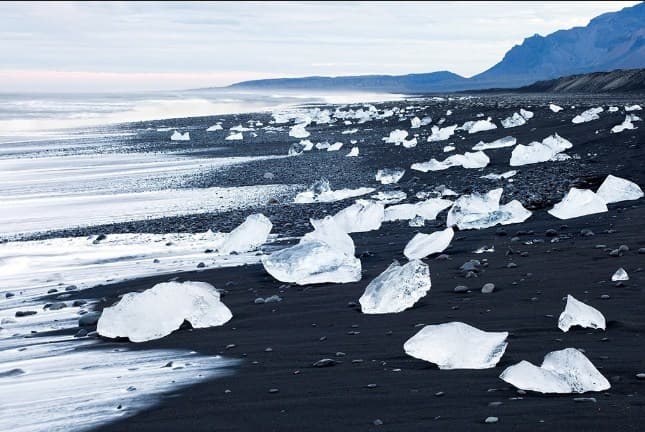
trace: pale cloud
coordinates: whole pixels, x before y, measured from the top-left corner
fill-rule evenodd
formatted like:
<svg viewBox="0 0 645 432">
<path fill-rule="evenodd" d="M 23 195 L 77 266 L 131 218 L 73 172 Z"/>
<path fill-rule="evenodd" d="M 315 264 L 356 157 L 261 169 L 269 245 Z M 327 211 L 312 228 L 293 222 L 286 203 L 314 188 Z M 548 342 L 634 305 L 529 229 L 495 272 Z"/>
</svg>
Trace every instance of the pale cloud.
<svg viewBox="0 0 645 432">
<path fill-rule="evenodd" d="M 474 75 L 498 62 L 506 51 L 532 34 L 547 34 L 562 28 L 584 25 L 594 16 L 638 3 L 637 2 L 239 2 L 114 2 L 0 3 L 0 55 L 3 60 L 0 70 L 0 91 L 61 89 L 81 91 L 96 89 L 168 89 L 223 85 L 242 80 L 280 76 L 363 74 L 381 73 L 395 74 L 450 70 L 466 76 Z"/>
</svg>

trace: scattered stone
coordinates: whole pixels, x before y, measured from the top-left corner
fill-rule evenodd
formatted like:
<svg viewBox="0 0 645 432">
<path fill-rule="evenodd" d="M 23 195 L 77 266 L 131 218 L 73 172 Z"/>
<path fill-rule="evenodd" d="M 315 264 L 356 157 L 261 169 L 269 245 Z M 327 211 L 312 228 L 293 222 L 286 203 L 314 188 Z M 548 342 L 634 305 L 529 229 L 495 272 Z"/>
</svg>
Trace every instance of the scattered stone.
<svg viewBox="0 0 645 432">
<path fill-rule="evenodd" d="M 484 294 L 488 294 L 492 293 L 495 289 L 495 285 L 492 283 L 485 283 L 480 291 Z"/>
<path fill-rule="evenodd" d="M 512 262 L 511 262 L 509 263 L 508 263 L 506 267 L 509 268 L 516 268 L 517 266 L 518 265 Z"/>
<path fill-rule="evenodd" d="M 558 232 L 554 229 L 548 229 L 547 231 L 546 229 L 545 235 L 548 237 L 554 237 L 558 235 Z"/>
<path fill-rule="evenodd" d="M 638 250 L 638 254 L 645 254 L 645 248 L 639 248 Z"/>
<path fill-rule="evenodd" d="M 73 291 L 78 290 L 78 287 L 75 285 L 70 285 L 65 288 L 65 291 Z"/>
<path fill-rule="evenodd" d="M 380 426 L 384 424 L 382 420 L 380 419 L 375 419 L 373 422 L 374 425 L 376 426 Z"/>
<path fill-rule="evenodd" d="M 595 234 L 592 230 L 588 229 L 582 229 L 580 232 L 581 235 L 584 236 L 594 236 Z"/>
<path fill-rule="evenodd" d="M 199 262 L 196 267 L 199 268 L 204 268 L 206 266 L 204 262 Z"/>
<path fill-rule="evenodd" d="M 498 417 L 490 416 L 486 418 L 485 421 L 486 424 L 493 424 L 498 422 L 499 421 Z"/>
<path fill-rule="evenodd" d="M 502 405 L 504 403 L 500 401 L 492 401 L 494 402 L 489 402 L 488 406 L 491 407 L 497 407 Z"/>
<path fill-rule="evenodd" d="M 88 303 L 84 300 L 74 300 L 72 304 L 73 307 L 80 307 Z"/>
<path fill-rule="evenodd" d="M 255 305 L 256 304 L 263 304 L 265 303 L 265 299 L 261 297 L 259 297 L 254 300 Z"/>
<path fill-rule="evenodd" d="M 645 373 L 638 373 L 637 375 L 636 373 L 636 378 L 640 380 L 645 380 Z"/>
<path fill-rule="evenodd" d="M 314 368 L 315 367 L 329 367 L 334 366 L 339 363 L 336 360 L 328 358 L 324 358 L 322 359 L 317 361 L 313 363 Z"/>
<path fill-rule="evenodd" d="M 267 303 L 279 302 L 283 300 L 282 299 L 280 296 L 276 295 L 272 295 L 264 299 L 264 302 Z"/>
<path fill-rule="evenodd" d="M 604 294 L 600 296 L 600 299 L 607 300 L 611 298 L 610 295 Z"/>
<path fill-rule="evenodd" d="M 0 378 L 10 377 L 17 376 L 25 374 L 25 370 L 18 368 L 14 368 L 9 370 L 0 372 Z"/>
<path fill-rule="evenodd" d="M 440 392 L 436 392 L 435 395 L 436 397 L 440 397 L 444 396 L 445 393 L 442 391 L 438 391 Z"/>
<path fill-rule="evenodd" d="M 626 245 L 620 245 L 618 249 L 620 253 L 621 252 L 623 253 L 626 252 L 627 252 L 631 249 Z"/>
<path fill-rule="evenodd" d="M 5 292 L 5 298 L 10 298 L 15 296 L 15 294 L 11 292 L 7 292 L 6 294 Z"/>
<path fill-rule="evenodd" d="M 63 302 L 58 302 L 46 305 L 45 305 L 44 309 L 55 310 L 60 310 L 67 307 L 67 305 Z"/>
<path fill-rule="evenodd" d="M 371 383 L 366 386 L 368 388 L 375 388 L 378 386 L 375 384 Z"/>
<path fill-rule="evenodd" d="M 449 260 L 452 258 L 447 254 L 440 254 L 434 259 L 442 261 L 445 260 Z M 645 251 L 645 248 L 643 248 L 644 249 Z M 644 251 L 643 253 L 645 253 Z"/>
<path fill-rule="evenodd" d="M 99 312 L 90 312 L 81 316 L 78 323 L 79 327 L 84 327 L 95 326 L 97 323 L 101 315 Z"/>
<path fill-rule="evenodd" d="M 454 292 L 457 293 L 465 293 L 469 291 L 468 287 L 461 285 L 454 287 Z"/>
<path fill-rule="evenodd" d="M 56 293 L 58 292 L 58 289 L 54 288 L 50 289 L 46 292 L 49 294 Z"/>
<path fill-rule="evenodd" d="M 275 388 L 270 388 L 268 392 L 272 394 L 280 392 L 279 391 L 279 389 Z"/>
<path fill-rule="evenodd" d="M 622 256 L 622 254 L 620 250 L 618 249 L 614 249 L 609 252 L 609 256 L 613 257 L 617 257 Z"/>
<path fill-rule="evenodd" d="M 592 397 L 577 397 L 573 399 L 576 402 L 591 402 L 595 403 L 597 402 L 596 398 Z"/>
<path fill-rule="evenodd" d="M 499 236 L 506 236 L 507 234 L 506 230 L 502 228 L 498 228 L 496 231 L 496 235 Z"/>
<path fill-rule="evenodd" d="M 37 311 L 16 311 L 15 316 L 16 317 L 24 317 L 33 315 L 37 314 Z"/>
</svg>

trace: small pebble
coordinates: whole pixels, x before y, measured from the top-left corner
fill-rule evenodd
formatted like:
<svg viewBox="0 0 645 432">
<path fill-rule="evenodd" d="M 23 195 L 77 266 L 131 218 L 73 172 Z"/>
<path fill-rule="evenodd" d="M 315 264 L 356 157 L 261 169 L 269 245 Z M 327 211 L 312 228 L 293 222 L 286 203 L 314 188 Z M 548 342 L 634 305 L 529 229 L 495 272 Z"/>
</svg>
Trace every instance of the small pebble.
<svg viewBox="0 0 645 432">
<path fill-rule="evenodd" d="M 495 285 L 492 283 L 485 283 L 480 291 L 484 294 L 488 294 L 492 293 L 495 289 Z"/>
<path fill-rule="evenodd" d="M 485 419 L 485 423 L 488 424 L 493 424 L 498 422 L 499 421 L 498 417 L 490 416 Z"/>
</svg>

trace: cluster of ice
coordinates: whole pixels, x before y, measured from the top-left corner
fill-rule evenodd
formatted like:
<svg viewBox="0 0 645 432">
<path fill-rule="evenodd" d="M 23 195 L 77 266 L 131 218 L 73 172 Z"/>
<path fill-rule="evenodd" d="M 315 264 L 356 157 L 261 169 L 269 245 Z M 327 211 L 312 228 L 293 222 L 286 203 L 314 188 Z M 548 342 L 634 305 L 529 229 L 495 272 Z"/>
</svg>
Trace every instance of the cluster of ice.
<svg viewBox="0 0 645 432">
<path fill-rule="evenodd" d="M 402 266 L 396 261 L 389 266 L 386 270 L 369 283 L 359 301 L 363 313 L 370 314 L 397 313 L 410 308 L 420 299 L 426 295 L 431 288 L 431 281 L 429 267 L 425 263 L 415 259 Z"/>
<path fill-rule="evenodd" d="M 332 190 L 327 179 L 321 179 L 313 184 L 308 190 L 298 193 L 294 199 L 294 203 L 332 202 L 363 195 L 373 192 L 374 188 L 363 187 L 356 189 L 348 189 Z"/>
<path fill-rule="evenodd" d="M 501 148 L 510 147 L 514 146 L 517 142 L 516 138 L 511 136 L 507 136 L 496 140 L 492 142 L 488 143 L 481 141 L 475 145 L 472 149 L 474 151 L 479 151 L 489 149 L 494 149 Z"/>
<path fill-rule="evenodd" d="M 243 134 L 242 132 L 238 132 L 236 133 L 232 133 L 228 135 L 225 139 L 226 140 L 243 140 Z"/>
<path fill-rule="evenodd" d="M 572 123 L 577 124 L 599 119 L 599 114 L 605 110 L 601 107 L 596 107 L 587 110 L 576 116 L 572 119 Z"/>
<path fill-rule="evenodd" d="M 492 130 L 498 127 L 492 122 L 490 116 L 489 118 L 485 120 L 469 121 L 464 123 L 459 129 L 464 130 L 471 134 L 483 131 Z"/>
<path fill-rule="evenodd" d="M 490 191 L 485 194 L 474 193 L 470 195 L 464 195 L 457 199 L 448 213 L 446 225 L 450 227 L 456 226 L 460 229 L 481 229 L 490 227 L 498 224 L 505 225 L 523 222 L 531 216 L 531 212 L 524 208 L 519 201 L 514 200 L 504 205 L 499 204 L 503 190 L 501 187 Z"/>
<path fill-rule="evenodd" d="M 221 124 L 219 123 L 216 124 L 206 129 L 206 132 L 209 132 L 223 130 L 223 128 Z"/>
<path fill-rule="evenodd" d="M 526 124 L 527 120 L 533 117 L 533 113 L 529 111 L 526 111 L 522 109 L 520 113 L 514 112 L 512 116 L 506 118 L 501 121 L 503 127 L 508 128 L 517 127 Z"/>
<path fill-rule="evenodd" d="M 408 132 L 404 130 L 397 129 L 392 131 L 388 137 L 382 139 L 387 143 L 392 143 L 396 145 L 402 145 L 406 148 L 411 148 L 417 146 L 417 139 L 413 138 L 407 141 Z"/>
<path fill-rule="evenodd" d="M 405 169 L 401 168 L 385 168 L 383 169 L 379 169 L 376 174 L 376 180 L 383 184 L 391 184 L 396 183 L 402 178 L 405 173 Z"/>
<path fill-rule="evenodd" d="M 400 202 L 406 199 L 407 195 L 405 192 L 397 190 L 393 190 L 389 191 L 380 191 L 376 194 L 370 196 L 372 198 L 384 204 L 395 204 Z"/>
<path fill-rule="evenodd" d="M 517 174 L 517 170 L 512 170 L 499 174 L 492 173 L 482 176 L 481 177 L 481 178 L 491 180 L 498 180 L 511 178 Z"/>
<path fill-rule="evenodd" d="M 176 130 L 175 130 L 171 136 L 170 140 L 175 141 L 189 141 L 190 137 L 189 132 L 181 133 Z"/>
<path fill-rule="evenodd" d="M 417 233 L 407 244 L 404 249 L 404 255 L 409 259 L 421 259 L 435 253 L 443 252 L 450 244 L 454 235 L 454 232 L 452 228 L 448 227 L 446 229 L 429 234 Z"/>
<path fill-rule="evenodd" d="M 581 302 L 569 294 L 567 297 L 567 302 L 564 310 L 559 317 L 558 326 L 563 332 L 567 332 L 572 326 L 578 326 L 586 328 L 601 329 L 606 329 L 606 320 L 602 313 L 596 309 Z"/>
<path fill-rule="evenodd" d="M 621 281 L 627 281 L 629 280 L 629 276 L 627 272 L 626 272 L 624 268 L 619 268 L 612 276 L 611 278 L 612 282 Z"/>
<path fill-rule="evenodd" d="M 591 190 L 583 189 L 571 188 L 565 197 L 551 209 L 547 212 L 558 219 L 569 219 L 608 211 L 605 201 L 598 195 Z"/>
<path fill-rule="evenodd" d="M 444 170 L 454 166 L 459 166 L 470 169 L 486 167 L 490 161 L 487 155 L 481 151 L 475 152 L 467 152 L 464 154 L 457 154 L 450 156 L 443 161 L 438 161 L 434 158 L 427 162 L 419 163 L 415 163 L 411 165 L 411 169 L 421 171 L 423 172 Z"/>
<path fill-rule="evenodd" d="M 385 210 L 384 221 L 409 220 L 419 216 L 426 220 L 435 220 L 438 214 L 443 210 L 449 207 L 453 204 L 450 200 L 439 198 L 432 198 L 413 204 L 408 203 L 389 206 Z"/>
<path fill-rule="evenodd" d="M 218 252 L 226 254 L 248 252 L 256 249 L 263 245 L 267 240 L 273 226 L 270 220 L 262 214 L 252 214 L 245 219 L 245 221 L 228 234 L 222 245 L 218 247 Z"/>
<path fill-rule="evenodd" d="M 625 111 L 628 112 L 634 111 L 638 111 L 642 110 L 642 107 L 640 105 L 636 104 L 635 105 L 625 106 Z"/>
<path fill-rule="evenodd" d="M 97 325 L 97 331 L 99 335 L 110 338 L 127 338 L 133 342 L 141 342 L 158 339 L 166 336 L 178 329 L 184 321 L 188 321 L 193 328 L 202 328 L 222 325 L 232 319 L 232 313 L 220 300 L 220 293 L 211 285 L 204 282 L 169 282 L 158 284 L 142 293 L 134 292 L 125 294 L 118 303 L 103 310 Z"/>
<path fill-rule="evenodd" d="M 486 332 L 461 322 L 451 322 L 443 324 L 426 326 L 404 344 L 404 350 L 409 355 L 435 364 L 441 369 L 485 369 L 494 367 L 502 357 L 507 347 L 507 332 Z"/>
<path fill-rule="evenodd" d="M 433 142 L 446 140 L 452 136 L 455 132 L 458 126 L 459 125 L 446 126 L 448 127 L 441 128 L 437 126 L 433 126 L 431 129 L 431 135 L 427 139 L 428 142 Z"/>
<path fill-rule="evenodd" d="M 382 223 L 384 218 L 384 207 L 383 203 L 360 199 L 350 206 L 338 212 L 334 217 L 336 224 L 347 233 L 372 231 L 380 229 Z"/>
<path fill-rule="evenodd" d="M 560 106 L 556 105 L 552 103 L 549 106 L 550 110 L 555 113 L 556 113 L 563 110 L 564 109 Z"/>
<path fill-rule="evenodd" d="M 326 150 L 329 152 L 333 151 L 337 151 L 341 149 L 342 148 L 344 144 L 341 142 L 335 142 L 335 143 L 328 146 Z"/>
<path fill-rule="evenodd" d="M 631 114 L 627 114 L 625 120 L 620 124 L 615 126 L 611 128 L 611 133 L 619 133 L 625 130 L 632 130 L 637 128 L 632 122 L 637 121 L 643 120 L 638 116 Z"/>
<path fill-rule="evenodd" d="M 541 142 L 533 142 L 527 145 L 517 145 L 512 152 L 510 162 L 510 166 L 518 166 L 535 163 L 545 162 L 551 160 L 563 151 L 572 147 L 572 143 L 561 137 L 557 133 L 547 137 Z"/>
<path fill-rule="evenodd" d="M 359 155 L 359 148 L 355 146 L 354 146 L 346 156 L 347 157 L 358 157 Z"/>
<path fill-rule="evenodd" d="M 573 348 L 567 348 L 562 350 L 550 352 L 545 357 L 540 368 L 526 361 L 522 361 L 504 370 L 500 376 L 502 380 L 520 389 L 544 393 L 584 393 L 590 391 L 603 391 L 610 388 L 610 384 L 606 379 L 595 367 L 583 353 Z"/>
<path fill-rule="evenodd" d="M 635 183 L 625 179 L 611 175 L 608 175 L 603 182 L 596 193 L 606 204 L 632 200 L 636 200 L 642 198 L 644 194 L 640 187 Z"/>
<path fill-rule="evenodd" d="M 310 136 L 310 133 L 304 128 L 309 124 L 307 123 L 300 123 L 295 125 L 291 128 L 289 132 L 289 136 L 296 138 L 306 138 Z"/>
<path fill-rule="evenodd" d="M 324 220 L 311 220 L 314 230 L 303 237 L 297 245 L 286 248 L 263 257 L 262 262 L 265 270 L 278 281 L 302 285 L 320 283 L 346 283 L 359 281 L 361 277 L 361 261 L 354 257 L 355 249 L 353 241 L 349 235 L 336 223 L 333 217 L 327 216 Z"/>
</svg>

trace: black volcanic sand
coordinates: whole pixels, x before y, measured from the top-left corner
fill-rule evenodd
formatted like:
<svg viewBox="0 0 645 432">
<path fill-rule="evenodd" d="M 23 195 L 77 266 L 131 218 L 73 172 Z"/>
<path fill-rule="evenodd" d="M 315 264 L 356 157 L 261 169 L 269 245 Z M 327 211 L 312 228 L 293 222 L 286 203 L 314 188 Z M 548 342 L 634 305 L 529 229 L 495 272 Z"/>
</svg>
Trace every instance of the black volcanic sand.
<svg viewBox="0 0 645 432">
<path fill-rule="evenodd" d="M 370 122 L 359 126 L 311 126 L 312 141 L 333 140 L 331 132 L 357 127 L 361 158 L 344 158 L 349 146 L 336 153 L 314 152 L 299 157 L 254 163 L 200 176 L 191 186 L 262 184 L 265 170 L 277 175 L 274 181 L 307 184 L 325 174 L 335 188 L 374 185 L 373 176 L 377 168 L 397 166 L 408 168 L 411 163 L 449 156 L 440 149 L 453 141 L 461 154 L 480 140 L 490 141 L 510 134 L 525 144 L 556 132 L 573 142 L 573 160 L 522 166 L 513 183 L 481 180 L 481 174 L 507 172 L 511 149 L 489 150 L 491 165 L 483 170 L 452 169 L 426 174 L 408 170 L 399 185 L 413 201 L 414 193 L 444 184 L 459 192 L 505 187 L 502 203 L 516 197 L 535 212 L 527 222 L 502 228 L 457 232 L 444 260 L 428 258 L 433 289 L 411 309 L 398 314 L 362 315 L 356 304 L 366 285 L 395 259 L 404 260 L 402 250 L 415 232 L 430 232 L 443 226 L 446 212 L 422 228 L 410 228 L 406 222 L 386 223 L 379 231 L 352 235 L 364 268 L 360 283 L 293 286 L 275 281 L 258 265 L 229 269 L 210 269 L 98 287 L 75 294 L 103 299 L 101 306 L 113 304 L 122 293 L 145 289 L 168 279 L 206 281 L 225 291 L 223 299 L 235 317 L 223 327 L 199 330 L 182 329 L 163 339 L 140 344 L 110 342 L 130 349 L 179 348 L 244 360 L 234 375 L 209 381 L 166 395 L 158 406 L 99 429 L 106 431 L 206 430 L 211 431 L 372 431 L 473 430 L 544 431 L 595 430 L 640 431 L 645 417 L 645 382 L 635 376 L 645 372 L 645 274 L 645 255 L 637 252 L 645 246 L 645 199 L 611 205 L 608 213 L 561 221 L 545 213 L 573 185 L 595 188 L 610 172 L 645 186 L 644 159 L 645 123 L 636 123 L 639 129 L 614 135 L 608 129 L 624 120 L 623 105 L 644 99 L 618 100 L 599 97 L 570 97 L 554 100 L 567 110 L 554 115 L 543 97 L 500 96 L 449 102 L 406 102 L 398 105 L 428 105 L 423 111 L 437 120 L 449 108 L 455 112 L 443 126 L 474 119 L 478 111 L 497 120 L 523 107 L 536 113 L 526 126 L 458 136 L 443 143 L 425 143 L 429 127 L 416 130 L 423 136 L 415 149 L 404 149 L 380 140 L 396 127 L 410 131 L 408 121 Z M 435 324 L 459 320 L 488 331 L 509 331 L 509 347 L 498 365 L 493 369 L 444 371 L 404 353 L 403 344 L 425 324 Z M 539 365 L 547 352 L 570 347 L 580 348 L 613 385 L 609 392 L 551 396 L 518 391 L 498 378 L 503 369 L 524 359 Z M 250 211 L 173 218 L 68 231 L 64 233 L 91 234 L 142 230 L 153 231 L 227 229 L 240 222 Z M 299 234 L 309 229 L 306 220 L 350 205 L 351 199 L 340 203 L 299 206 L 283 203 L 255 209 L 269 215 L 278 234 Z M 600 310 L 607 319 L 607 331 L 575 328 L 564 334 L 556 327 L 567 293 Z M 214 151 L 213 155 L 284 154 L 292 141 L 283 133 L 231 145 L 231 149 Z M 600 120 L 573 126 L 571 118 L 585 109 L 600 104 L 621 106 L 621 113 L 602 113 Z M 458 267 L 472 258 L 484 263 L 477 277 L 466 278 Z M 177 124 L 199 126 L 202 130 L 213 123 L 213 118 L 177 120 Z M 619 287 L 609 279 L 622 266 L 632 278 Z M 318 368 L 311 365 L 324 357 L 339 361 L 335 366 Z M 254 304 L 256 297 L 282 296 L 280 303 Z M 248 118 L 269 119 L 256 115 L 225 119 L 225 128 Z M 491 281 L 497 287 L 492 294 L 481 294 L 481 286 Z M 200 147 L 199 129 L 191 130 L 191 146 Z M 494 253 L 474 254 L 475 248 L 494 245 Z M 630 247 L 622 256 L 609 256 L 620 244 Z M 471 288 L 469 293 L 454 293 L 457 284 Z M 497 424 L 484 424 L 489 415 L 500 418 Z M 583 235 L 583 229 L 593 230 L 594 235 Z"/>
</svg>

